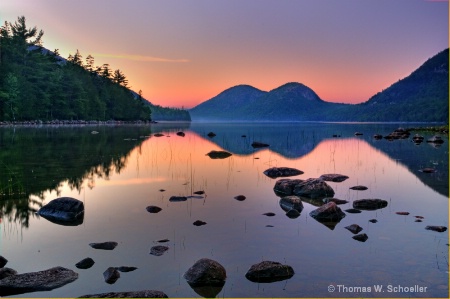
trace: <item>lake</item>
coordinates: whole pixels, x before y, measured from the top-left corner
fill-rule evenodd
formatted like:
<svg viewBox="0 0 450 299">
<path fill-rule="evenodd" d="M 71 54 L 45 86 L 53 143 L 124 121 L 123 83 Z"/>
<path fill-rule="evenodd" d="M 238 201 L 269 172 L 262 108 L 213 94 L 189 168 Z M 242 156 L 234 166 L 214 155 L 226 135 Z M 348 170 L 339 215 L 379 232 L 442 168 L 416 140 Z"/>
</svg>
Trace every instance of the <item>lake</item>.
<svg viewBox="0 0 450 299">
<path fill-rule="evenodd" d="M 168 124 L 70 127 L 0 127 L 0 255 L 9 260 L 6 266 L 20 273 L 39 271 L 59 266 L 75 270 L 80 275 L 76 281 L 51 291 L 20 294 L 10 297 L 76 297 L 88 294 L 152 289 L 162 291 L 170 297 L 201 297 L 201 290 L 191 288 L 182 275 L 198 260 L 205 257 L 217 261 L 226 269 L 227 277 L 224 287 L 210 291 L 218 297 L 448 297 L 448 232 L 441 233 L 425 229 L 427 225 L 448 226 L 448 136 L 443 136 L 444 145 L 436 146 L 426 142 L 416 145 L 410 138 L 390 141 L 373 139 L 375 133 L 386 135 L 399 127 L 418 126 L 410 124 L 325 123 L 201 124 Z M 300 216 L 293 219 L 286 216 L 273 189 L 277 180 L 262 174 L 270 167 L 293 167 L 305 172 L 290 179 L 317 178 L 323 174 L 335 173 L 349 176 L 344 182 L 327 182 L 335 192 L 334 197 L 349 202 L 339 206 L 347 215 L 332 228 L 312 218 L 309 214 L 321 205 L 322 201 L 304 199 Z M 53 199 L 65 196 L 82 200 L 85 206 L 84 221 L 76 226 L 58 225 L 36 215 L 38 209 Z M 289 265 L 296 271 L 292 278 L 272 283 L 257 283 L 247 280 L 245 275 L 250 266 L 266 259 Z M 389 202 L 386 208 L 354 214 L 345 212 L 356 199 L 380 198 Z M 110 266 L 135 266 L 137 270 L 125 273 L 112 285 L 105 282 L 102 273 Z M 365 242 L 356 241 L 345 227 L 357 223 L 369 237 Z M 119 246 L 110 251 L 92 249 L 89 242 L 117 241 Z M 74 264 L 89 256 L 96 262 L 90 269 L 77 269 Z M 212 159 L 205 154 L 222 149 L 233 154 L 226 159 Z M 150 255 L 150 248 L 158 244 L 170 247 L 162 256 Z M 169 201 L 170 196 L 193 196 L 182 202 Z M 250 145 L 255 141 L 267 143 L 269 147 L 255 149 Z M 149 213 L 145 208 L 152 205 L 162 208 L 159 213 Z M 368 186 L 366 191 L 350 190 L 355 185 Z M 435 173 L 420 172 L 426 166 L 436 169 Z M 207 223 L 202 226 L 192 225 L 197 219 Z M 236 195 L 245 195 L 245 201 L 235 200 Z M 435 134 L 422 132 L 425 140 Z M 424 217 L 422 222 L 416 222 L 416 216 Z M 204 195 L 195 195 L 195 191 L 205 191 Z M 214 132 L 217 136 L 207 137 L 208 132 Z M 184 137 L 176 135 L 181 131 L 185 133 Z M 166 244 L 157 242 L 168 238 Z M 270 211 L 274 216 L 262 215 Z M 401 216 L 396 212 L 410 212 Z"/>
</svg>

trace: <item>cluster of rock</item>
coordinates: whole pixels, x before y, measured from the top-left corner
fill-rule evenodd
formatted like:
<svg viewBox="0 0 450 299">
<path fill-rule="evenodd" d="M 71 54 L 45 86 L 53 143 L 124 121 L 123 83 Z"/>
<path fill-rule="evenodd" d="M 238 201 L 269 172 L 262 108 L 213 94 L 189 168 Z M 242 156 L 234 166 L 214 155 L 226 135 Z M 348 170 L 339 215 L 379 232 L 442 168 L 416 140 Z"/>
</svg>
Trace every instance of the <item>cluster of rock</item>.
<svg viewBox="0 0 450 299">
<path fill-rule="evenodd" d="M 226 281 L 227 276 L 225 268 L 218 262 L 207 258 L 202 258 L 196 262 L 183 275 L 187 282 L 193 289 L 196 292 L 203 297 L 210 298 L 216 297 L 217 295 L 222 289 Z M 260 283 L 269 283 L 289 279 L 294 275 L 294 271 L 292 267 L 288 265 L 284 265 L 278 262 L 270 261 L 263 261 L 259 263 L 252 265 L 246 273 L 245 276 L 249 281 Z"/>
<path fill-rule="evenodd" d="M 383 138 L 389 141 L 391 141 L 401 139 L 408 139 L 411 135 L 410 131 L 413 129 L 405 129 L 400 127 L 392 132 L 385 136 L 378 134 L 373 135 L 373 138 L 377 140 L 383 139 Z M 427 143 L 431 143 L 435 146 L 438 146 L 445 142 L 444 141 L 439 135 L 435 135 L 428 139 L 427 138 Z M 424 140 L 425 138 L 419 134 L 415 134 L 412 138 L 412 141 L 417 145 L 421 144 Z M 448 133 L 448 132 L 444 130 L 441 132 L 449 134 Z"/>
</svg>

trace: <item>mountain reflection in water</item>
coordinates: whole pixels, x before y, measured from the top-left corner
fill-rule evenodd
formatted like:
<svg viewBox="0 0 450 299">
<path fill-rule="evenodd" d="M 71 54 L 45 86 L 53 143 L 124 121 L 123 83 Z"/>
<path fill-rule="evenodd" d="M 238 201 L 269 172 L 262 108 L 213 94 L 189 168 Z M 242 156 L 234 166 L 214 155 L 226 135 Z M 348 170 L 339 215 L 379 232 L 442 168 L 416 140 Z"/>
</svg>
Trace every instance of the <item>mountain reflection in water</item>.
<svg viewBox="0 0 450 299">
<path fill-rule="evenodd" d="M 395 124 L 193 124 L 189 125 L 163 124 L 106 128 L 47 128 L 20 130 L 0 129 L 2 189 L 14 175 L 20 178 L 22 194 L 17 200 L 13 195 L 1 197 L 2 211 L 2 255 L 8 259 L 8 266 L 22 273 L 47 269 L 56 265 L 75 270 L 80 275 L 76 281 L 51 292 L 27 293 L 29 297 L 78 297 L 86 294 L 151 289 L 163 291 L 170 297 L 218 296 L 223 297 L 329 297 L 328 286 L 341 284 L 346 286 L 395 285 L 429 287 L 426 293 L 396 293 L 394 297 L 446 297 L 448 293 L 448 235 L 426 230 L 427 225 L 448 226 L 448 138 L 444 137 L 444 145 L 437 149 L 425 143 L 417 146 L 409 140 L 373 140 L 372 135 L 376 133 L 387 135 L 399 126 Z M 388 201 L 388 206 L 375 210 L 365 210 L 358 214 L 349 213 L 331 229 L 308 215 L 320 205 L 320 200 L 303 200 L 303 209 L 298 217 L 288 218 L 273 190 L 276 181 L 263 174 L 264 170 L 275 166 L 296 168 L 305 172 L 294 179 L 318 178 L 321 174 L 338 173 L 350 177 L 342 182 L 328 182 L 335 192 L 334 197 L 349 202 L 338 206 L 344 211 L 350 208 L 356 199 L 378 198 Z M 55 224 L 42 218 L 30 217 L 37 208 L 59 196 L 75 197 L 85 203 L 85 217 L 82 225 L 69 227 Z M 182 274 L 201 258 L 209 258 L 220 262 L 227 270 L 227 280 L 222 288 L 206 292 L 191 288 Z M 292 266 L 296 274 L 288 280 L 264 284 L 253 283 L 245 278 L 247 269 L 263 260 L 271 260 Z M 105 283 L 102 274 L 107 267 L 136 266 L 137 270 L 124 274 L 112 285 Z M 116 241 L 119 245 L 111 252 L 97 251 L 89 247 L 90 242 Z M 357 223 L 368 237 L 366 242 L 355 241 L 345 227 Z M 339 297 L 393 297 L 389 294 L 372 293 L 335 293 Z M 150 249 L 161 240 L 166 240 L 167 251 L 161 256 L 150 255 Z M 76 269 L 74 264 L 89 256 L 95 260 L 94 267 L 84 270 Z M 27 226 L 18 239 L 7 228 L 12 222 Z M 205 154 L 212 151 L 227 151 L 233 155 L 223 159 L 212 159 Z M 254 141 L 268 143 L 270 147 L 254 149 L 251 145 Z M 425 167 L 434 167 L 438 172 L 428 174 L 418 171 Z M 161 207 L 159 213 L 148 213 L 147 206 Z M 366 191 L 348 189 L 357 185 L 368 186 Z M 183 201 L 170 201 L 171 196 L 188 197 Z M 423 222 L 415 223 L 416 215 L 424 217 Z M 31 170 L 39 170 L 35 178 L 30 177 Z M 396 215 L 400 211 L 410 212 L 409 216 Z M 198 220 L 205 222 L 201 227 L 192 224 Z M 363 132 L 362 136 L 354 137 L 356 131 Z M 208 132 L 214 132 L 217 136 L 207 137 Z M 15 215 L 17 209 L 22 213 L 18 219 Z M 177 135 L 177 131 L 184 131 L 184 137 Z M 90 134 L 94 129 L 100 134 Z"/>
</svg>

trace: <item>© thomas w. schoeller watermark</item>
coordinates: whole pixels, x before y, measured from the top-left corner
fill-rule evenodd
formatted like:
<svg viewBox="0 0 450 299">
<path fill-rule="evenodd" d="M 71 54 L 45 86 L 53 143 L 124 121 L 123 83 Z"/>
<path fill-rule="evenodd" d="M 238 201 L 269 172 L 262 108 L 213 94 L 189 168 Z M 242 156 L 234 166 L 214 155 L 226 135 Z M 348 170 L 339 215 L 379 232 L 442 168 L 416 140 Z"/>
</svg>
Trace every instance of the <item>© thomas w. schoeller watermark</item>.
<svg viewBox="0 0 450 299">
<path fill-rule="evenodd" d="M 328 292 L 333 293 L 333 292 L 340 293 L 370 293 L 374 292 L 381 293 L 426 293 L 428 288 L 429 287 L 421 286 L 416 284 L 412 285 L 388 284 L 385 285 L 381 284 L 377 284 L 362 286 L 353 286 L 341 284 L 330 284 L 328 287 Z"/>
</svg>

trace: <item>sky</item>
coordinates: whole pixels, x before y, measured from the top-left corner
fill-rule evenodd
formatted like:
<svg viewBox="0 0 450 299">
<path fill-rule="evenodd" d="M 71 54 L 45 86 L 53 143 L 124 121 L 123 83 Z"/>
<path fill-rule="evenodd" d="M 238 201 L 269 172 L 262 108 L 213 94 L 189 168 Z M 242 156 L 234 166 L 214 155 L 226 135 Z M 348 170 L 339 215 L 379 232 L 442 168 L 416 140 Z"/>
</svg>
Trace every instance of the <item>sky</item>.
<svg viewBox="0 0 450 299">
<path fill-rule="evenodd" d="M 20 16 L 26 16 L 28 26 L 44 30 L 43 46 L 51 50 L 58 49 L 63 58 L 79 50 L 84 59 L 91 53 L 97 66 L 107 62 L 113 70 L 120 69 L 127 77 L 132 90 L 143 92 L 143 96 L 154 104 L 171 107 L 191 108 L 236 85 L 247 84 L 267 92 L 289 82 L 298 82 L 312 88 L 324 101 L 346 103 L 361 103 L 411 73 L 429 58 L 449 47 L 449 0 L 235 0 L 53 0 L 0 0 L 0 23 L 13 22 Z"/>
</svg>

